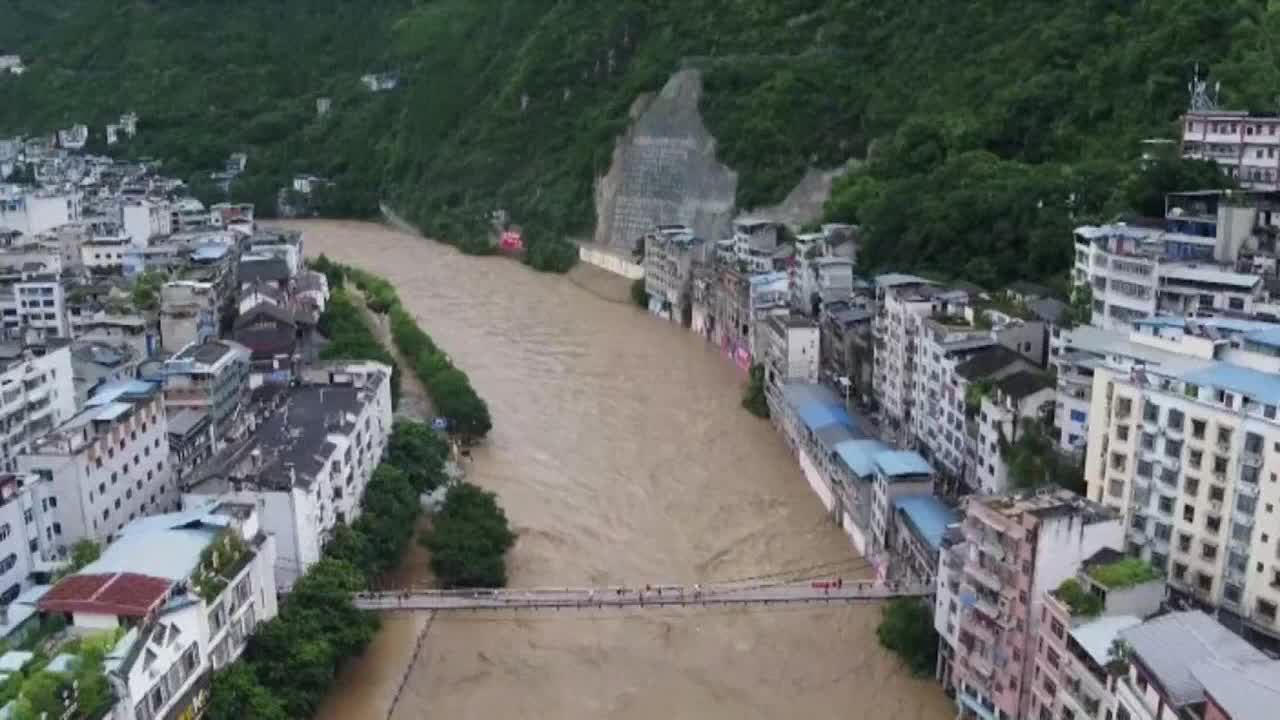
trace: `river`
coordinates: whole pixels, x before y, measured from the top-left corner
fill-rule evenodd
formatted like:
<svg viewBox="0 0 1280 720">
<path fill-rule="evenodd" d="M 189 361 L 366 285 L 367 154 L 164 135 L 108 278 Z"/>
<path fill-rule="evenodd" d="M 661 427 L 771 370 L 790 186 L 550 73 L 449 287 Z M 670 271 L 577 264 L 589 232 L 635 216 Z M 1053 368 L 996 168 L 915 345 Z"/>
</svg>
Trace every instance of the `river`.
<svg viewBox="0 0 1280 720">
<path fill-rule="evenodd" d="M 470 481 L 496 491 L 520 537 L 510 556 L 511 586 L 685 583 L 780 574 L 808 577 L 822 571 L 852 579 L 865 570 L 842 532 L 829 522 L 780 436 L 739 407 L 741 376 L 709 345 L 676 326 L 653 319 L 623 301 L 626 287 L 587 268 L 571 277 L 537 274 L 507 259 L 466 257 L 451 248 L 374 224 L 323 221 L 290 223 L 305 232 L 305 248 L 389 277 L 421 324 L 468 373 L 491 407 L 495 429 L 468 469 Z M 430 718 L 640 719 L 667 718 L 875 718 L 941 720 L 955 715 L 936 683 L 911 678 L 874 639 L 878 610 L 872 606 L 815 606 L 761 609 L 620 610 L 529 614 L 440 615 L 431 621 L 423 651 L 408 670 L 406 688 L 392 715 L 395 720 Z M 424 616 L 392 616 L 366 655 L 347 666 L 319 717 L 323 720 L 381 720 L 410 662 Z M 408 583 L 425 579 L 424 558 L 415 546 L 400 576 Z"/>
</svg>

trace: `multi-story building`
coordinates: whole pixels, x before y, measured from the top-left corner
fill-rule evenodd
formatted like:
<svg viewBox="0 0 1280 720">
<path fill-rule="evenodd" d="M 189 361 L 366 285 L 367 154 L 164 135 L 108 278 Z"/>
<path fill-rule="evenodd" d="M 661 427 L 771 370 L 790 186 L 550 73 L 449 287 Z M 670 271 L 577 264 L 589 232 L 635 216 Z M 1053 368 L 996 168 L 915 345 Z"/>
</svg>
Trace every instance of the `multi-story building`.
<svg viewBox="0 0 1280 720">
<path fill-rule="evenodd" d="M 963 525 L 963 540 L 943 549 L 938 575 L 935 625 L 941 637 L 939 676 L 947 687 L 954 688 L 962 715 L 989 719 L 1029 717 L 1037 640 L 1044 612 L 1044 594 L 1075 574 L 1081 563 L 1105 547 L 1117 547 L 1123 540 L 1123 523 L 1112 510 L 1063 490 L 1018 497 L 969 497 Z"/>
<path fill-rule="evenodd" d="M 106 666 L 116 696 L 111 718 L 121 720 L 156 720 L 162 718 L 197 717 L 206 706 L 211 674 L 239 658 L 258 624 L 272 619 L 278 611 L 274 566 L 276 538 L 263 529 L 259 512 L 253 504 L 222 502 L 202 505 L 186 511 L 150 517 L 129 523 L 95 561 L 59 581 L 37 603 L 42 612 L 67 618 L 72 632 L 86 633 L 118 629 L 123 637 L 110 651 Z"/>
<path fill-rule="evenodd" d="M 164 406 L 167 413 L 175 414 L 187 409 L 208 415 L 216 443 L 232 429 L 233 422 L 246 399 L 249 386 L 250 351 L 234 341 L 210 340 L 199 344 L 188 345 L 164 363 Z"/>
<path fill-rule="evenodd" d="M 877 316 L 873 325 L 873 335 L 875 342 L 873 386 L 885 420 L 902 445 L 910 442 L 915 427 L 916 391 L 921 370 L 918 364 L 920 327 L 919 320 L 923 318 L 960 316 L 970 303 L 967 291 L 942 288 L 924 279 L 907 275 L 882 275 L 875 279 L 877 294 Z"/>
<path fill-rule="evenodd" d="M 1277 331 L 1255 330 L 1227 339 L 1218 330 L 1193 323 L 1170 328 L 1155 324 L 1143 326 L 1127 343 L 1109 350 L 1106 364 L 1095 369 L 1086 470 L 1090 496 L 1120 509 L 1125 515 L 1130 550 L 1166 573 L 1173 598 L 1217 611 L 1221 620 L 1261 644 L 1280 645 L 1280 532 L 1271 516 L 1280 499 L 1280 487 L 1267 480 L 1280 473 L 1280 384 Z"/>
<path fill-rule="evenodd" d="M 192 281 L 170 281 L 161 288 L 160 331 L 161 347 L 166 351 L 175 353 L 194 343 L 201 343 L 217 335 L 221 300 L 212 283 Z"/>
<path fill-rule="evenodd" d="M 0 344 L 0 465 L 0 471 L 11 472 L 17 469 L 17 457 L 31 448 L 33 442 L 74 415 L 77 409 L 70 349 L 64 345 L 44 345 Z"/>
<path fill-rule="evenodd" d="M 870 530 L 865 554 L 871 558 L 882 559 L 877 566 L 878 575 L 883 578 L 889 573 L 891 565 L 888 550 L 894 546 L 892 534 L 895 523 L 895 505 L 898 500 L 909 497 L 927 497 L 933 494 L 934 471 L 924 458 L 915 452 L 902 450 L 886 450 L 874 455 L 873 462 L 875 470 L 871 496 Z"/>
<path fill-rule="evenodd" d="M 990 382 L 980 394 L 980 406 L 976 421 L 978 431 L 976 452 L 971 475 L 966 473 L 966 482 L 977 491 L 987 494 L 1003 494 L 1009 491 L 1011 482 L 1009 466 L 1006 457 L 1007 450 L 1027 429 L 1024 424 L 1030 420 L 1045 428 L 1051 418 L 1056 391 L 1052 376 L 1038 369 L 1021 370 Z"/>
<path fill-rule="evenodd" d="M 148 199 L 125 202 L 121 208 L 121 221 L 125 235 L 129 237 L 131 245 L 136 248 L 145 247 L 154 239 L 167 237 L 174 232 L 172 209 L 167 202 Z"/>
<path fill-rule="evenodd" d="M 1276 701 L 1280 699 L 1280 661 L 1273 661 L 1206 614 L 1195 610 L 1168 614 L 1120 631 L 1119 638 L 1130 654 L 1128 660 L 1117 664 L 1121 675 L 1113 682 L 1114 704 L 1106 711 L 1117 720 L 1175 720 L 1179 718 L 1198 717 L 1214 720 L 1225 718 L 1265 720 L 1276 715 Z"/>
<path fill-rule="evenodd" d="M 116 314 L 107 310 L 87 311 L 84 307 L 72 304 L 68 311 L 72 333 L 77 340 L 106 343 L 112 345 L 125 345 L 141 358 L 148 357 L 157 343 L 154 334 L 148 332 L 148 322 L 141 315 L 131 314 Z"/>
<path fill-rule="evenodd" d="M 255 409 L 253 426 L 245 438 L 226 447 L 195 474 L 185 488 L 187 503 L 199 503 L 211 498 L 224 498 L 252 504 L 262 509 L 264 529 L 277 537 L 277 584 L 287 590 L 319 558 L 322 548 L 336 527 L 353 521 L 359 515 L 361 497 L 380 459 L 391 431 L 390 367 L 374 362 L 338 366 L 312 371 L 300 386 L 275 388 L 270 400 Z"/>
<path fill-rule="evenodd" d="M 779 252 L 782 229 L 781 224 L 766 220 L 750 218 L 739 218 L 733 222 L 733 234 L 731 238 L 717 243 L 717 253 L 720 260 L 749 274 L 768 273 L 775 270 L 775 255 Z"/>
<path fill-rule="evenodd" d="M 1039 628 L 1030 703 L 1026 717 L 1073 717 L 1082 720 L 1103 720 L 1114 705 L 1114 680 L 1109 671 L 1113 644 L 1121 632 L 1139 624 L 1159 611 L 1164 597 L 1163 581 L 1158 574 L 1141 560 L 1130 558 L 1113 548 L 1105 548 L 1083 562 L 1075 577 L 1066 580 L 1044 595 L 1044 618 Z"/>
<path fill-rule="evenodd" d="M 661 225 L 645 236 L 643 243 L 644 249 L 645 288 L 649 298 L 649 308 L 651 313 L 688 326 L 692 323 L 692 291 L 693 267 L 706 259 L 706 243 L 695 235 L 691 229 L 682 225 Z"/>
<path fill-rule="evenodd" d="M 169 453 L 166 421 L 159 388 L 150 382 L 132 381 L 104 387 L 91 397 L 83 410 L 32 444 L 30 451 L 18 458 L 19 471 L 39 476 L 42 480 L 41 510 L 50 521 L 45 538 L 55 556 L 81 539 L 104 540 L 137 518 L 177 509 L 178 497 L 167 462 Z"/>
<path fill-rule="evenodd" d="M 822 256 L 810 258 L 803 253 L 798 253 L 792 272 L 791 304 L 794 309 L 812 317 L 817 317 L 822 307 L 829 302 L 849 301 L 854 289 L 854 261 L 850 258 Z"/>
<path fill-rule="evenodd" d="M 764 345 L 764 353 L 760 359 L 765 369 L 765 392 L 771 411 L 776 412 L 782 400 L 782 386 L 789 382 L 817 383 L 818 379 L 819 357 L 819 332 L 817 324 L 810 320 L 797 316 L 773 316 L 761 324 L 759 329 Z"/>
<path fill-rule="evenodd" d="M 820 334 L 821 372 L 833 378 L 845 388 L 848 396 L 860 402 L 870 401 L 873 392 L 874 346 L 872 340 L 872 327 L 875 311 L 852 305 L 848 302 L 833 302 L 825 303 L 820 314 Z"/>
<path fill-rule="evenodd" d="M 935 496 L 929 495 L 904 495 L 893 500 L 894 515 L 890 531 L 888 575 L 900 581 L 909 582 L 932 583 L 936 577 L 939 557 L 943 547 L 943 542 L 947 528 L 958 527 L 961 517 L 954 509 Z"/>
<path fill-rule="evenodd" d="M 1245 111 L 1229 111 L 1213 109 L 1190 110 L 1183 118 L 1182 150 L 1185 158 L 1212 160 L 1220 165 L 1224 171 L 1246 188 L 1265 190 L 1280 190 L 1280 118 L 1273 116 L 1254 116 Z"/>
<path fill-rule="evenodd" d="M 33 505 L 33 494 L 27 490 L 26 485 L 31 478 L 11 473 L 0 473 L 0 605 L 8 606 L 26 589 L 31 585 L 30 576 L 36 565 L 35 558 L 39 555 L 40 543 L 40 533 L 34 515 L 37 508 Z"/>
<path fill-rule="evenodd" d="M 931 437 L 934 459 L 941 467 L 947 479 L 963 481 L 969 491 L 975 492 L 979 489 L 977 464 L 991 461 L 989 447 L 983 441 L 983 434 L 991 430 L 989 413 L 986 420 L 982 420 L 983 403 L 998 390 L 997 384 L 1014 375 L 1023 373 L 1038 374 L 1038 368 L 1024 356 L 1002 345 L 991 345 L 975 352 L 950 372 L 943 387 L 945 420 L 935 436 Z"/>
<path fill-rule="evenodd" d="M 94 393 L 103 386 L 128 380 L 135 377 L 141 359 L 128 344 L 110 344 L 93 341 L 78 340 L 71 343 L 71 354 L 76 407 L 83 406 Z"/>
<path fill-rule="evenodd" d="M 0 227 L 9 228 L 31 237 L 79 220 L 81 216 L 81 196 L 77 193 L 69 193 L 41 190 L 31 191 L 12 186 L 0 185 Z"/>
<path fill-rule="evenodd" d="M 1218 242 L 1215 238 L 1120 223 L 1101 226 L 1083 226 L 1075 230 L 1075 260 L 1072 283 L 1078 291 L 1088 291 L 1092 298 L 1092 324 L 1106 329 L 1127 330 L 1135 321 L 1161 315 L 1207 315 L 1229 313 L 1249 316 L 1264 306 L 1269 306 L 1261 277 L 1252 273 L 1237 272 L 1232 265 L 1214 263 Z"/>
</svg>

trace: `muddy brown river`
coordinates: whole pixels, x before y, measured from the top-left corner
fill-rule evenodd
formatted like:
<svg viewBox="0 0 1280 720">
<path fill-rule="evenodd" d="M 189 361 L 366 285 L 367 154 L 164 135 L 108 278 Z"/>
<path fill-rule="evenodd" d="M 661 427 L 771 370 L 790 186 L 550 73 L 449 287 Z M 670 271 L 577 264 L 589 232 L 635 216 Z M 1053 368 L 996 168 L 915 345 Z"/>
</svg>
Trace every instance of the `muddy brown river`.
<svg viewBox="0 0 1280 720">
<path fill-rule="evenodd" d="M 756 420 L 739 407 L 741 377 L 715 349 L 678 327 L 656 320 L 624 302 L 626 283 L 586 267 L 569 277 L 537 274 L 507 259 L 465 257 L 451 248 L 374 224 L 327 222 L 292 223 L 305 231 L 305 248 L 388 276 L 418 320 L 467 372 L 492 409 L 495 431 L 469 467 L 469 480 L 496 491 L 520 537 L 510 557 L 511 586 L 538 586 L 707 582 L 759 576 L 808 577 L 823 573 L 856 578 L 865 567 L 808 488 L 784 442 L 768 423 Z M 346 667 L 320 716 L 323 720 L 450 718 L 532 718 L 537 720 L 809 718 L 939 720 L 955 715 L 936 683 L 912 679 L 874 639 L 878 608 L 871 606 L 815 606 L 760 609 L 616 610 L 389 617 L 370 651 Z M 426 561 L 416 544 L 401 569 L 404 582 L 427 581 Z M 422 650 L 413 660 L 416 637 L 429 621 Z"/>
</svg>

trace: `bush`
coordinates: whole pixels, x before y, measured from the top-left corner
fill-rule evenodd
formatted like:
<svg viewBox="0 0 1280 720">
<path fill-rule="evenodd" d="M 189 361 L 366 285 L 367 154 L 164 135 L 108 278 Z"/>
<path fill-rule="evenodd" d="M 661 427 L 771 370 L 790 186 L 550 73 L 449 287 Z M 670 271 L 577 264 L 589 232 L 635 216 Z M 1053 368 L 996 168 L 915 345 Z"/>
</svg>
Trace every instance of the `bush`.
<svg viewBox="0 0 1280 720">
<path fill-rule="evenodd" d="M 1069 607 L 1074 615 L 1088 617 L 1095 616 L 1102 612 L 1104 604 L 1102 598 L 1084 589 L 1076 578 L 1068 578 L 1059 585 L 1054 594 L 1057 598 Z"/>
<path fill-rule="evenodd" d="M 368 327 L 360 310 L 344 289 L 333 290 L 325 310 L 318 321 L 318 329 L 329 341 L 320 354 L 321 360 L 372 360 L 386 364 L 392 368 L 391 387 L 393 407 L 398 406 L 401 392 L 401 369 L 390 354 L 378 341 Z"/>
<path fill-rule="evenodd" d="M 770 418 L 770 411 L 765 394 L 764 383 L 765 385 L 764 369 L 763 365 L 757 364 L 751 367 L 747 384 L 742 402 L 742 406 L 754 415 L 761 418 Z"/>
<path fill-rule="evenodd" d="M 423 536 L 422 542 L 432 553 L 432 569 L 439 581 L 446 587 L 500 587 L 506 584 L 505 554 L 514 544 L 516 536 L 510 529 L 505 513 L 498 505 L 494 494 L 467 483 L 460 483 L 450 489 L 440 512 L 435 516 L 431 530 Z"/>
<path fill-rule="evenodd" d="M 638 278 L 632 282 L 630 290 L 630 295 L 633 302 L 638 306 L 647 310 L 649 303 L 649 299 L 644 278 Z"/>
<path fill-rule="evenodd" d="M 903 598 L 894 600 L 883 606 L 881 622 L 877 628 L 877 637 L 881 645 L 899 655 L 907 665 L 914 676 L 926 676 L 934 671 L 939 638 L 933 627 L 932 609 L 928 604 L 916 599 Z"/>
</svg>

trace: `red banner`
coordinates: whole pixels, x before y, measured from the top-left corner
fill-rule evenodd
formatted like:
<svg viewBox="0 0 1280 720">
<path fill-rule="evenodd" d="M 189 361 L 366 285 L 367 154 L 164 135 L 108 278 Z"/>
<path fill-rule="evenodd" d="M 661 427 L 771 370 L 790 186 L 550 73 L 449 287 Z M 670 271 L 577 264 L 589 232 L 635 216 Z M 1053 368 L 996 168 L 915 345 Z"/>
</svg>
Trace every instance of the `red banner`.
<svg viewBox="0 0 1280 720">
<path fill-rule="evenodd" d="M 521 232 L 517 230 L 507 230 L 502 233 L 500 241 L 501 247 L 506 250 L 523 250 L 523 242 Z"/>
</svg>

